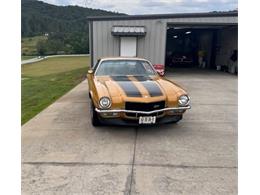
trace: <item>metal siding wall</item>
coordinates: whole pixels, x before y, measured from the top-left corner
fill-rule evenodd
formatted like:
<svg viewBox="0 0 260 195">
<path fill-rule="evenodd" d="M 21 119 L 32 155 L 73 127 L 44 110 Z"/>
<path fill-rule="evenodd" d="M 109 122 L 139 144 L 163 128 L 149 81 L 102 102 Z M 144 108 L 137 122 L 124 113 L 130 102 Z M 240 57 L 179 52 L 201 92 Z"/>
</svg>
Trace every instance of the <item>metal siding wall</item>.
<svg viewBox="0 0 260 195">
<path fill-rule="evenodd" d="M 106 47 L 108 54 L 108 56 L 112 56 L 113 54 L 113 44 L 112 40 L 111 33 L 107 33 L 106 36 L 106 40 L 107 38 L 108 44 L 106 46 L 108 47 Z M 107 21 L 105 24 L 106 29 L 109 29 L 109 24 Z"/>
<path fill-rule="evenodd" d="M 151 61 L 149 54 L 152 52 L 152 48 L 150 47 L 151 41 L 151 25 L 150 27 L 149 22 L 147 19 L 144 23 L 145 27 L 146 25 L 147 30 L 144 42 L 144 58 L 145 58 Z"/>
<path fill-rule="evenodd" d="M 92 60 L 94 60 L 92 58 L 93 50 L 91 49 L 93 46 L 92 40 L 93 42 L 92 37 L 93 30 L 92 23 L 93 22 L 89 22 L 89 40 L 88 38 L 89 42 L 89 51 L 91 59 L 90 64 L 90 66 L 93 66 Z"/>
<path fill-rule="evenodd" d="M 103 48 L 104 43 L 104 39 L 103 35 L 105 34 L 106 30 L 106 28 L 104 28 L 103 23 L 105 22 L 101 21 L 103 22 L 98 23 L 98 27 L 100 35 L 99 37 L 99 41 L 98 39 L 99 43 L 100 55 L 103 56 L 104 55 Z"/>
<path fill-rule="evenodd" d="M 153 63 L 164 63 L 164 44 L 163 40 L 165 39 L 165 30 L 160 28 L 164 27 L 162 19 L 158 26 L 158 20 L 123 20 L 121 21 L 94 21 L 93 24 L 93 56 L 94 64 L 98 58 L 108 56 L 119 56 L 119 51 L 120 43 L 119 37 L 111 36 L 111 30 L 112 26 L 117 25 L 122 25 L 145 26 L 147 31 L 146 37 L 138 37 L 137 42 L 137 56 L 145 58 L 149 60 Z"/>
<path fill-rule="evenodd" d="M 237 24 L 237 17 L 199 17 L 197 18 L 181 18 L 159 19 L 133 20 L 122 20 L 100 21 L 93 21 L 93 62 L 96 63 L 97 58 L 108 56 L 119 56 L 120 42 L 119 37 L 111 36 L 111 30 L 112 26 L 117 25 L 122 25 L 145 26 L 147 31 L 147 32 L 145 37 L 138 37 L 137 46 L 137 56 L 148 59 L 154 64 L 165 64 L 166 31 L 167 23 L 174 23 L 183 25 L 188 24 L 208 24 Z"/>
<path fill-rule="evenodd" d="M 154 58 L 154 63 L 159 64 L 164 64 L 165 62 L 165 56 L 166 38 L 166 22 L 160 21 L 156 21 L 155 26 L 154 32 L 155 34 L 155 39 L 154 43 L 155 43 L 154 47 L 155 49 L 154 54 L 155 60 Z"/>
<path fill-rule="evenodd" d="M 112 26 L 114 25 L 113 21 L 109 21 L 109 32 L 111 39 L 112 45 L 113 43 L 113 50 L 111 54 L 111 56 L 119 56 L 119 53 L 120 41 L 119 37 L 116 37 L 112 36 L 111 31 Z"/>
<path fill-rule="evenodd" d="M 93 37 L 92 35 L 93 39 L 93 55 L 92 53 L 93 59 L 93 65 L 96 63 L 98 52 L 99 54 L 98 49 L 98 40 L 97 42 L 98 36 L 98 31 L 97 27 L 96 22 L 93 22 Z"/>
<path fill-rule="evenodd" d="M 107 23 L 104 21 L 103 21 L 99 24 L 102 25 L 98 28 L 102 29 L 106 29 L 101 31 L 102 33 L 102 56 L 107 56 L 107 51 L 108 53 L 107 49 L 107 45 L 109 45 L 105 42 L 109 41 L 107 39 L 107 29 L 105 24 Z"/>
</svg>

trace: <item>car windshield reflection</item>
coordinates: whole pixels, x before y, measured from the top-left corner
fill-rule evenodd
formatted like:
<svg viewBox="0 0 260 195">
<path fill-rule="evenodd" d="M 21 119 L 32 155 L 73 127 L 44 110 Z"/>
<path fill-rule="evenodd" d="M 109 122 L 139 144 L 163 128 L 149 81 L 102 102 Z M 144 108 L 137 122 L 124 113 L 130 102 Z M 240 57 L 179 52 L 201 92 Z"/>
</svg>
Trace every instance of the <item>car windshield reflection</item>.
<svg viewBox="0 0 260 195">
<path fill-rule="evenodd" d="M 150 65 L 147 61 L 139 60 L 108 60 L 101 62 L 101 63 L 97 68 L 95 75 L 98 76 L 107 76 L 105 75 L 114 76 L 123 76 L 127 75 L 146 76 L 152 76 L 156 75 L 156 73 L 153 68 L 151 64 Z"/>
</svg>

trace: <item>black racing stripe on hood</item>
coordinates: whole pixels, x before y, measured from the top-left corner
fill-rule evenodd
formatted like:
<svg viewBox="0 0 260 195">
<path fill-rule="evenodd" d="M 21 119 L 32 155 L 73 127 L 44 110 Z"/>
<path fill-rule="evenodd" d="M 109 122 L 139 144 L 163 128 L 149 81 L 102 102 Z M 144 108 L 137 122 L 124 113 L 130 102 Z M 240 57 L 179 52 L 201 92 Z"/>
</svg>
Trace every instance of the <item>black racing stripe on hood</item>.
<svg viewBox="0 0 260 195">
<path fill-rule="evenodd" d="M 150 78 L 151 77 L 145 76 L 135 76 L 135 80 L 136 78 L 146 89 L 149 93 L 151 97 L 160 96 L 164 95 L 163 94 L 160 88 L 157 83 Z"/>
<path fill-rule="evenodd" d="M 128 97 L 142 97 L 142 95 L 139 90 L 127 76 L 111 76 L 112 79 L 117 82 L 117 83 L 123 90 Z"/>
<path fill-rule="evenodd" d="M 155 81 L 143 81 L 145 82 L 141 82 L 144 87 L 146 88 L 152 98 L 153 97 L 158 96 L 162 96 L 163 94 L 160 88 L 156 83 Z"/>
</svg>

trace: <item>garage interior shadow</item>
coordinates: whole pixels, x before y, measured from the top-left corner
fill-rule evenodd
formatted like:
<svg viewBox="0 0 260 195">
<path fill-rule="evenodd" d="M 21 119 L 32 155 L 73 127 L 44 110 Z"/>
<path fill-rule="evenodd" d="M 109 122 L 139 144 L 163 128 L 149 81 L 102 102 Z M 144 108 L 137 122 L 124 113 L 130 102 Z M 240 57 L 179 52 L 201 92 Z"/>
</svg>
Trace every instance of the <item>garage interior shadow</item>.
<svg viewBox="0 0 260 195">
<path fill-rule="evenodd" d="M 237 26 L 227 25 L 219 25 L 185 26 L 181 26 L 170 24 L 168 24 L 167 29 L 166 51 L 165 62 L 166 72 L 173 69 L 183 68 L 186 69 L 207 69 L 220 70 L 234 74 L 238 73 L 237 62 L 237 39 L 238 35 L 237 30 L 238 30 Z"/>
</svg>

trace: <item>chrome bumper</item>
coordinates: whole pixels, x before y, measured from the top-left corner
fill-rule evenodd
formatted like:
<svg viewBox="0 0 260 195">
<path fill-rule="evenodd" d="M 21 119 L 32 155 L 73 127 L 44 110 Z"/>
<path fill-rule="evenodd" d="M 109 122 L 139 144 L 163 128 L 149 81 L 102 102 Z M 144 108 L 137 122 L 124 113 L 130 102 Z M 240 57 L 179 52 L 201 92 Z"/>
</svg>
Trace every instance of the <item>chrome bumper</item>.
<svg viewBox="0 0 260 195">
<path fill-rule="evenodd" d="M 157 110 L 149 111 L 143 111 L 127 110 L 121 109 L 107 110 L 103 110 L 96 108 L 95 109 L 96 112 L 101 113 L 132 113 L 143 114 L 147 114 L 147 115 L 156 113 L 161 112 L 167 111 L 182 110 L 186 110 L 191 108 L 190 104 L 189 106 L 183 107 L 174 107 L 161 109 Z"/>
</svg>

